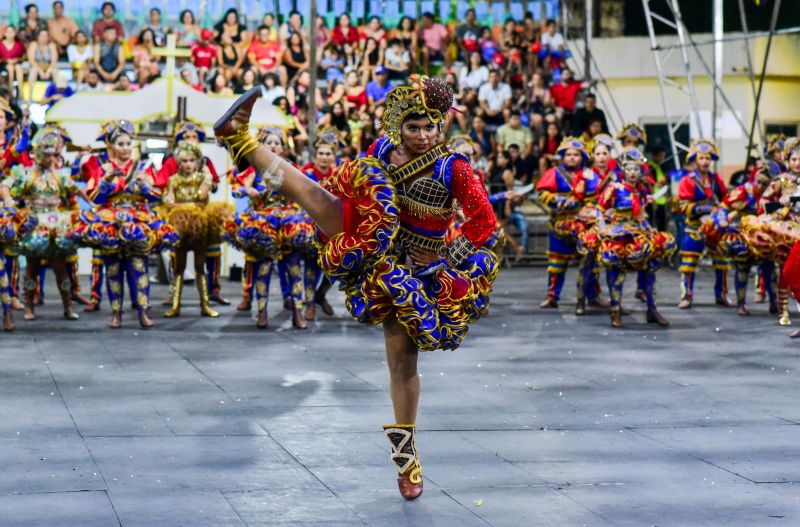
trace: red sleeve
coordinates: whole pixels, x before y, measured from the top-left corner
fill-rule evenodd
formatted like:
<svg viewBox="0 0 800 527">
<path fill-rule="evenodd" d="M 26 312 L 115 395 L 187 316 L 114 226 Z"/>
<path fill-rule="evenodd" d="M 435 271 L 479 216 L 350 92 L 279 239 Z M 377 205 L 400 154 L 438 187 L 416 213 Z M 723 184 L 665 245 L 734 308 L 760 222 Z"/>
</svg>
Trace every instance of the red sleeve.
<svg viewBox="0 0 800 527">
<path fill-rule="evenodd" d="M 367 156 L 374 156 L 375 149 L 377 148 L 378 140 L 376 140 L 367 148 L 366 153 Z"/>
<path fill-rule="evenodd" d="M 213 163 L 209 157 L 205 157 L 206 166 L 211 174 L 213 183 L 215 185 L 219 184 L 220 181 L 218 173 Z"/>
<path fill-rule="evenodd" d="M 169 178 L 177 172 L 177 164 L 173 156 L 170 156 L 164 160 L 161 167 L 156 174 L 154 181 L 155 186 L 162 188 L 166 188 Z"/>
<path fill-rule="evenodd" d="M 556 172 L 554 168 L 549 168 L 536 184 L 536 189 L 540 191 L 557 191 Z"/>
<path fill-rule="evenodd" d="M 730 209 L 734 208 L 736 203 L 743 200 L 747 200 L 747 192 L 744 186 L 740 186 L 731 190 L 724 198 L 723 202 L 726 207 Z"/>
<path fill-rule="evenodd" d="M 476 248 L 480 248 L 494 231 L 497 223 L 494 211 L 489 201 L 483 184 L 474 173 L 472 168 L 468 162 L 462 159 L 458 159 L 452 164 L 451 191 L 454 198 L 461 204 L 464 214 L 467 218 L 462 227 L 463 236 Z"/>
<path fill-rule="evenodd" d="M 695 184 L 690 176 L 684 176 L 681 180 L 679 184 L 678 195 L 679 200 L 695 201 Z"/>
<path fill-rule="evenodd" d="M 82 181 L 87 183 L 86 189 L 88 193 L 96 187 L 97 183 L 104 175 L 104 171 L 97 156 L 92 156 L 80 167 Z"/>
<path fill-rule="evenodd" d="M 719 192 L 718 198 L 723 199 L 727 193 L 727 187 L 720 174 L 719 173 L 715 173 L 714 175 L 718 184 Z"/>
</svg>

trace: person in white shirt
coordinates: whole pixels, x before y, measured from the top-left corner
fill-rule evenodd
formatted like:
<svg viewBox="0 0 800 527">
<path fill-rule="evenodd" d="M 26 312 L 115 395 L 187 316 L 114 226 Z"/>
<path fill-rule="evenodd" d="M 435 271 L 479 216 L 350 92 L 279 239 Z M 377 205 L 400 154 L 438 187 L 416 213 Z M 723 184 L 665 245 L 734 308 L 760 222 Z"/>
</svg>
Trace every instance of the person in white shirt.
<svg viewBox="0 0 800 527">
<path fill-rule="evenodd" d="M 494 69 L 489 72 L 489 80 L 481 86 L 478 92 L 478 99 L 488 131 L 492 132 L 505 123 L 504 111 L 509 110 L 511 106 L 512 92 L 509 85 L 500 81 L 500 74 L 498 70 Z"/>
<path fill-rule="evenodd" d="M 555 20 L 549 19 L 546 25 L 547 31 L 542 34 L 541 39 L 542 48 L 540 57 L 544 59 L 549 59 L 549 63 L 550 69 L 555 69 L 559 67 L 564 58 L 565 46 L 565 41 L 562 35 L 558 32 Z"/>
<path fill-rule="evenodd" d="M 408 50 L 403 48 L 402 41 L 395 38 L 389 40 L 387 48 L 384 53 L 384 65 L 389 72 L 389 81 L 405 81 L 411 69 L 411 56 Z"/>
</svg>

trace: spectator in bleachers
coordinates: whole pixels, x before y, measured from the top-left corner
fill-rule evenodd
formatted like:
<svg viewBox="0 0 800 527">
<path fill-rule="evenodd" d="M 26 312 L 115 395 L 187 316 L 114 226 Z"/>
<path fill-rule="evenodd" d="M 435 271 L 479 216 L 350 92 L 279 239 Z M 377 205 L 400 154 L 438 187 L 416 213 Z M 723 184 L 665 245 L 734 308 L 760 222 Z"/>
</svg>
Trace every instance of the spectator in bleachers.
<svg viewBox="0 0 800 527">
<path fill-rule="evenodd" d="M 533 153 L 534 139 L 532 132 L 529 128 L 522 126 L 520 112 L 516 109 L 511 109 L 508 122 L 498 128 L 496 133 L 498 145 L 505 150 L 509 150 L 512 145 L 517 145 L 520 150 L 520 158 L 523 160 L 530 159 Z"/>
<path fill-rule="evenodd" d="M 346 92 L 345 96 L 346 102 L 345 107 L 348 112 L 351 107 L 360 110 L 367 106 L 366 81 L 369 75 L 369 71 L 365 69 L 362 79 L 355 70 L 349 72 L 346 77 Z"/>
<path fill-rule="evenodd" d="M 204 92 L 203 87 L 198 84 L 195 73 L 192 67 L 191 68 L 188 64 L 181 69 L 179 74 L 182 80 L 191 87 L 197 91 Z"/>
<path fill-rule="evenodd" d="M 153 34 L 155 47 L 162 47 L 166 45 L 166 36 L 170 29 L 162 23 L 161 20 L 162 15 L 160 9 L 156 7 L 152 7 L 149 12 L 148 22 L 142 26 L 140 33 L 146 29 L 152 30 Z"/>
<path fill-rule="evenodd" d="M 97 92 L 106 91 L 106 86 L 102 83 L 99 75 L 95 69 L 90 69 L 86 75 L 85 82 L 80 83 L 78 86 L 77 91 L 95 91 Z"/>
<path fill-rule="evenodd" d="M 288 43 L 290 35 L 294 33 L 299 33 L 305 41 L 309 38 L 303 26 L 304 19 L 298 10 L 291 11 L 287 20 L 280 26 L 279 37 L 279 41 L 281 48 L 285 47 Z"/>
<path fill-rule="evenodd" d="M 383 51 L 374 38 L 370 37 L 364 41 L 364 46 L 363 57 L 361 61 L 361 68 L 371 69 L 383 62 Z"/>
<path fill-rule="evenodd" d="M 29 74 L 29 101 L 32 100 L 34 90 L 37 80 L 50 80 L 57 69 L 58 52 L 56 46 L 50 39 L 49 33 L 45 30 L 41 30 L 33 41 L 28 44 L 27 53 L 28 61 L 30 65 Z"/>
<path fill-rule="evenodd" d="M 287 116 L 287 135 L 292 138 L 295 144 L 295 149 L 297 152 L 299 142 L 303 146 L 308 139 L 306 128 L 300 117 L 295 113 L 292 112 L 287 97 L 280 97 L 272 103 Z"/>
<path fill-rule="evenodd" d="M 241 94 L 256 86 L 257 78 L 257 74 L 255 70 L 251 68 L 246 68 L 242 74 L 238 89 L 235 93 Z"/>
<path fill-rule="evenodd" d="M 125 74 L 121 74 L 112 89 L 112 91 L 129 92 L 133 91 L 138 88 L 138 86 L 134 86 L 129 77 Z"/>
<path fill-rule="evenodd" d="M 556 114 L 559 120 L 565 124 L 565 128 L 569 131 L 573 121 L 573 115 L 575 110 L 578 93 L 583 89 L 589 87 L 589 83 L 583 82 L 573 79 L 571 69 L 564 67 L 561 72 L 561 77 L 559 82 L 550 87 L 550 91 L 556 110 Z"/>
<path fill-rule="evenodd" d="M 233 96 L 235 91 L 229 86 L 228 82 L 225 77 L 218 69 L 217 72 L 212 79 L 210 83 L 210 92 L 222 96 Z"/>
<path fill-rule="evenodd" d="M 414 20 L 408 16 L 403 16 L 400 20 L 394 36 L 401 41 L 403 49 L 408 50 L 411 60 L 411 69 L 413 70 L 416 66 L 418 51 L 419 34 Z"/>
<path fill-rule="evenodd" d="M 221 45 L 217 49 L 217 63 L 219 68 L 219 72 L 225 77 L 226 83 L 230 84 L 241 76 L 243 69 L 243 64 L 246 57 L 241 45 L 233 42 L 232 38 L 228 35 L 222 35 L 221 40 Z"/>
<path fill-rule="evenodd" d="M 37 4 L 31 3 L 24 6 L 25 18 L 20 20 L 18 34 L 18 38 L 26 45 L 35 40 L 39 32 L 47 29 L 47 25 L 46 21 L 40 18 Z"/>
<path fill-rule="evenodd" d="M 528 98 L 529 106 L 531 128 L 541 136 L 544 131 L 544 118 L 545 114 L 551 111 L 553 105 L 552 98 L 544 80 L 544 75 L 538 70 L 533 73 L 529 86 Z"/>
<path fill-rule="evenodd" d="M 543 60 L 543 65 L 549 69 L 554 70 L 560 67 L 563 61 L 565 52 L 565 41 L 562 35 L 557 30 L 557 26 L 555 20 L 549 19 L 546 23 L 546 30 L 541 36 L 541 47 L 540 56 Z"/>
<path fill-rule="evenodd" d="M 191 47 L 199 38 L 201 29 L 196 23 L 194 13 L 189 9 L 185 9 L 180 13 L 179 20 L 180 24 L 176 31 L 177 45 L 181 47 Z"/>
<path fill-rule="evenodd" d="M 593 117 L 589 119 L 589 120 L 584 131 L 578 136 L 585 144 L 589 145 L 595 136 L 602 132 L 602 122 L 598 117 Z"/>
<path fill-rule="evenodd" d="M 4 28 L 3 38 L 0 42 L 0 71 L 5 70 L 8 76 L 8 81 L 9 93 L 14 94 L 14 82 L 16 81 L 21 90 L 23 82 L 23 72 L 22 63 L 25 59 L 26 55 L 26 49 L 25 45 L 21 40 L 17 38 L 17 29 L 10 24 Z"/>
<path fill-rule="evenodd" d="M 517 25 L 513 19 L 508 19 L 503 25 L 500 40 L 500 47 L 503 53 L 509 53 L 514 48 L 518 48 L 522 46 L 522 40 L 521 33 L 517 31 Z"/>
<path fill-rule="evenodd" d="M 238 44 L 242 44 L 249 40 L 247 37 L 247 30 L 244 24 L 241 23 L 238 10 L 234 8 L 229 8 L 221 20 L 214 25 L 213 38 L 217 44 L 221 43 L 221 36 L 226 35 L 230 36 L 233 42 Z"/>
<path fill-rule="evenodd" d="M 279 36 L 278 29 L 276 29 L 274 15 L 271 13 L 266 13 L 262 19 L 261 25 L 269 28 L 269 39 L 272 40 L 279 41 Z"/>
<path fill-rule="evenodd" d="M 317 16 L 316 21 L 317 25 L 316 30 L 316 38 L 317 60 L 318 64 L 322 59 L 323 55 L 331 36 L 330 31 L 327 27 L 324 16 Z"/>
<path fill-rule="evenodd" d="M 136 78 L 136 82 L 140 88 L 148 84 L 153 80 L 160 75 L 160 69 L 157 58 L 152 54 L 155 44 L 155 35 L 152 29 L 146 28 L 138 35 L 137 44 L 132 51 L 132 57 Z"/>
<path fill-rule="evenodd" d="M 579 109 L 575 112 L 574 121 L 575 126 L 573 135 L 578 136 L 586 131 L 591 120 L 598 120 L 601 124 L 601 128 L 600 132 L 605 133 L 609 133 L 605 114 L 603 110 L 597 107 L 597 103 L 596 96 L 592 93 L 588 93 L 584 96 L 583 107 Z"/>
<path fill-rule="evenodd" d="M 90 64 L 92 63 L 93 55 L 93 48 L 84 32 L 80 30 L 75 34 L 72 43 L 67 46 L 67 57 L 72 69 L 74 81 L 78 84 L 83 83 L 88 73 Z"/>
<path fill-rule="evenodd" d="M 388 45 L 384 55 L 384 66 L 388 71 L 388 78 L 390 82 L 402 82 L 407 78 L 411 71 L 411 56 L 408 49 L 404 49 L 401 40 L 397 38 L 393 38 L 388 41 Z"/>
<path fill-rule="evenodd" d="M 496 69 L 490 70 L 488 81 L 481 86 L 478 93 L 478 99 L 483 116 L 489 130 L 493 131 L 505 123 L 504 111 L 510 109 L 512 98 L 512 93 L 509 85 L 501 81 L 500 72 Z"/>
<path fill-rule="evenodd" d="M 343 50 L 346 44 L 349 44 L 355 50 L 357 50 L 359 46 L 360 36 L 358 30 L 351 26 L 351 19 L 348 13 L 343 13 L 339 17 L 337 26 L 333 30 L 331 34 L 331 41 L 333 45 Z"/>
<path fill-rule="evenodd" d="M 308 71 L 309 65 L 309 59 L 304 40 L 300 34 L 295 32 L 290 35 L 287 43 L 287 47 L 283 50 L 281 62 L 285 67 L 290 84 L 296 81 L 298 74 L 304 71 Z"/>
<path fill-rule="evenodd" d="M 200 38 L 196 45 L 192 47 L 191 51 L 192 63 L 197 72 L 198 78 L 198 85 L 204 86 L 206 82 L 206 78 L 210 70 L 215 67 L 217 58 L 217 48 L 210 43 L 213 36 L 212 30 L 206 29 L 201 29 Z M 226 36 L 230 36 L 228 33 Z"/>
<path fill-rule="evenodd" d="M 280 80 L 281 85 L 286 89 L 288 82 L 288 77 L 286 69 L 281 63 L 281 47 L 279 43 L 269 38 L 270 34 L 269 28 L 265 26 L 259 26 L 257 33 L 257 38 L 253 40 L 247 50 L 248 64 L 257 72 L 259 76 L 269 73 L 276 73 Z"/>
<path fill-rule="evenodd" d="M 479 153 L 486 157 L 493 155 L 495 150 L 495 136 L 487 129 L 485 119 L 479 115 L 475 115 L 472 120 L 471 127 L 469 134 L 471 138 L 480 149 Z"/>
<path fill-rule="evenodd" d="M 449 61 L 446 52 L 450 37 L 446 28 L 440 23 L 436 22 L 433 13 L 427 12 L 422 15 L 422 26 L 419 31 L 419 40 L 424 44 L 421 50 L 422 66 L 425 74 L 430 76 L 430 67 L 431 63 L 439 63 L 443 64 L 445 68 L 449 66 Z"/>
<path fill-rule="evenodd" d="M 117 83 L 126 63 L 126 58 L 116 30 L 112 24 L 108 24 L 104 29 L 101 40 L 94 44 L 93 63 L 103 83 L 112 84 Z"/>
<path fill-rule="evenodd" d="M 286 97 L 286 91 L 278 82 L 277 76 L 274 74 L 268 74 L 263 77 L 261 85 L 262 97 L 265 101 L 274 101 L 280 97 Z"/>
<path fill-rule="evenodd" d="M 68 80 L 63 74 L 56 72 L 53 76 L 52 81 L 48 84 L 41 103 L 47 105 L 48 109 L 54 104 L 60 100 L 69 97 L 75 93 L 75 91 L 69 84 Z"/>
<path fill-rule="evenodd" d="M 459 59 L 466 63 L 473 53 L 479 52 L 479 41 L 483 27 L 475 23 L 476 14 L 474 9 L 468 9 L 466 13 L 466 18 L 464 23 L 456 27 L 455 34 L 459 52 Z"/>
<path fill-rule="evenodd" d="M 539 174 L 540 176 L 549 168 L 555 165 L 558 145 L 560 145 L 562 138 L 561 130 L 555 119 L 547 121 L 544 135 L 540 138 L 539 149 Z"/>
<path fill-rule="evenodd" d="M 361 36 L 362 40 L 372 39 L 376 42 L 378 50 L 382 55 L 386 48 L 388 39 L 386 30 L 381 21 L 380 17 L 376 16 L 372 16 L 370 19 Z"/>
<path fill-rule="evenodd" d="M 75 21 L 68 17 L 64 16 L 64 3 L 59 0 L 52 3 L 53 17 L 47 22 L 47 28 L 51 38 L 58 48 L 59 55 L 65 56 L 67 46 L 71 43 L 79 28 Z"/>
<path fill-rule="evenodd" d="M 477 103 L 478 91 L 482 85 L 489 81 L 489 70 L 484 61 L 481 55 L 478 51 L 473 51 L 468 56 L 467 64 L 460 70 L 459 77 L 459 85 L 462 91 L 460 99 L 461 104 L 471 107 Z"/>
<path fill-rule="evenodd" d="M 373 80 L 368 83 L 366 87 L 369 110 L 374 112 L 375 106 L 386 103 L 386 97 L 393 87 L 388 81 L 388 70 L 382 66 L 378 66 L 374 71 L 374 75 Z"/>
<path fill-rule="evenodd" d="M 102 3 L 101 12 L 102 17 L 95 21 L 92 28 L 92 38 L 95 43 L 99 43 L 103 39 L 107 28 L 114 28 L 117 40 L 122 40 L 125 35 L 125 30 L 121 23 L 115 18 L 116 12 L 115 3 L 106 1 Z"/>
</svg>

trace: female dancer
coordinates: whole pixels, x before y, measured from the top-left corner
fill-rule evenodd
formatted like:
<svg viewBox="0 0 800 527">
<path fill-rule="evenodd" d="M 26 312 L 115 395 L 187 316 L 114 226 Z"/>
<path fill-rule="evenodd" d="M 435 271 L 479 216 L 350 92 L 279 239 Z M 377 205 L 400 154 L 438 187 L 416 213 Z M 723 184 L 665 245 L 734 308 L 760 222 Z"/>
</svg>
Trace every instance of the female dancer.
<svg viewBox="0 0 800 527">
<path fill-rule="evenodd" d="M 149 328 L 154 325 L 149 316 L 150 299 L 148 265 L 148 255 L 154 251 L 160 251 L 175 244 L 178 236 L 150 207 L 159 201 L 160 193 L 153 183 L 154 173 L 149 161 L 134 160 L 132 140 L 135 130 L 132 123 L 125 121 L 113 121 L 106 126 L 107 142 L 110 146 L 108 160 L 102 163 L 92 176 L 88 185 L 93 188 L 91 195 L 98 208 L 80 213 L 76 234 L 83 244 L 98 250 L 102 258 L 106 274 L 107 291 L 112 311 L 110 328 L 117 329 L 122 326 L 123 274 L 127 274 L 129 287 L 134 298 L 141 327 Z"/>
<path fill-rule="evenodd" d="M 341 280 L 341 289 L 348 295 L 347 307 L 356 319 L 367 324 L 383 323 L 390 377 L 390 390 L 397 423 L 383 427 L 392 447 L 391 459 L 397 469 L 399 490 L 405 499 L 416 499 L 422 492 L 421 466 L 416 452 L 415 425 L 420 386 L 417 368 L 418 350 L 456 349 L 467 332 L 467 324 L 479 318 L 487 306 L 490 289 L 498 269 L 495 255 L 480 248 L 495 230 L 496 220 L 482 184 L 475 176 L 467 159 L 439 141 L 441 124 L 453 103 L 453 91 L 442 81 L 424 78 L 415 86 L 398 86 L 390 92 L 382 124 L 387 134 L 368 149 L 368 157 L 352 161 L 341 167 L 324 189 L 248 136 L 247 121 L 260 91 L 247 92 L 214 126 L 217 137 L 229 147 L 234 162 L 241 167 L 251 164 L 264 176 L 266 185 L 298 202 L 316 223 L 325 244 L 321 246 L 321 262 L 326 274 Z M 467 220 L 462 227 L 463 236 L 444 246 L 444 237 L 453 215 L 454 199 L 460 204 Z"/>
<path fill-rule="evenodd" d="M 623 327 L 621 301 L 626 269 L 646 271 L 645 290 L 647 305 L 646 322 L 665 326 L 669 325 L 666 319 L 658 312 L 655 301 L 655 273 L 665 259 L 669 258 L 676 249 L 675 239 L 669 234 L 657 231 L 648 225 L 644 212 L 644 205 L 637 187 L 642 174 L 643 156 L 638 149 L 629 147 L 624 150 L 619 159 L 624 175 L 624 182 L 612 182 L 606 186 L 599 200 L 600 207 L 607 212 L 608 222 L 597 226 L 583 235 L 580 240 L 588 252 L 597 254 L 597 262 L 607 268 L 607 280 L 611 301 L 611 326 L 617 328 Z"/>
<path fill-rule="evenodd" d="M 79 318 L 72 308 L 72 290 L 65 259 L 76 248 L 70 232 L 72 227 L 73 206 L 78 195 L 89 200 L 85 193 L 76 186 L 67 169 L 56 168 L 56 155 L 60 136 L 53 131 L 43 130 L 33 140 L 35 163 L 32 167 L 15 166 L 4 183 L 13 199 L 23 201 L 29 214 L 36 217 L 36 227 L 21 240 L 19 247 L 27 262 L 24 285 L 25 293 L 25 320 L 34 320 L 36 316 L 34 310 L 34 297 L 42 259 L 47 259 L 49 265 L 55 273 L 66 319 L 73 320 Z"/>
<path fill-rule="evenodd" d="M 268 328 L 268 319 L 267 312 L 270 278 L 275 261 L 280 252 L 279 232 L 282 220 L 286 214 L 285 199 L 267 187 L 260 174 L 250 167 L 237 177 L 233 196 L 237 198 L 245 197 L 249 199 L 248 209 L 225 223 L 225 231 L 224 239 L 245 253 L 246 260 L 245 267 L 246 282 L 255 293 L 258 312 L 256 326 L 260 329 Z M 283 130 L 271 128 L 263 131 L 264 144 L 274 153 L 281 155 L 283 148 Z M 301 300 L 301 284 L 298 254 L 297 271 L 294 278 L 297 300 Z M 246 295 L 252 294 L 245 287 Z"/>
<path fill-rule="evenodd" d="M 304 317 L 308 322 L 316 319 L 316 305 L 320 306 L 324 313 L 329 316 L 335 314 L 325 295 L 332 285 L 330 279 L 324 276 L 318 260 L 318 252 L 313 245 L 309 245 L 305 260 L 305 273 L 304 277 L 305 293 L 305 310 Z M 301 170 L 307 176 L 323 187 L 336 169 L 336 153 L 343 144 L 336 130 L 332 128 L 324 128 L 319 130 L 315 144 L 315 160 L 304 165 Z"/>
<path fill-rule="evenodd" d="M 174 154 L 178 164 L 178 172 L 170 177 L 162 201 L 168 206 L 168 222 L 179 233 L 179 241 L 175 251 L 175 270 L 172 307 L 164 315 L 169 318 L 180 316 L 180 307 L 183 284 L 183 274 L 186 267 L 188 251 L 193 251 L 197 286 L 200 299 L 201 316 L 216 317 L 220 314 L 209 307 L 210 302 L 207 277 L 204 272 L 207 248 L 211 239 L 215 241 L 222 229 L 222 223 L 218 215 L 211 215 L 207 209 L 210 194 L 213 183 L 210 173 L 202 167 L 203 157 L 200 147 L 185 141 L 178 144 Z"/>
</svg>

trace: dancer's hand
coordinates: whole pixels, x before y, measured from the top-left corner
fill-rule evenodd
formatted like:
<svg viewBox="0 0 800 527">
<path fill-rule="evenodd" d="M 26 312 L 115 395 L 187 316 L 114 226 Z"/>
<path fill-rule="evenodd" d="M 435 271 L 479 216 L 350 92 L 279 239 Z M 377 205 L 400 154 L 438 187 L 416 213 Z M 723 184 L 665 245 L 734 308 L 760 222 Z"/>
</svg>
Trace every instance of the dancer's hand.
<svg viewBox="0 0 800 527">
<path fill-rule="evenodd" d="M 409 251 L 409 256 L 413 267 L 424 267 L 433 263 L 441 259 L 441 256 L 437 253 L 425 250 L 418 247 L 411 247 Z"/>
</svg>

